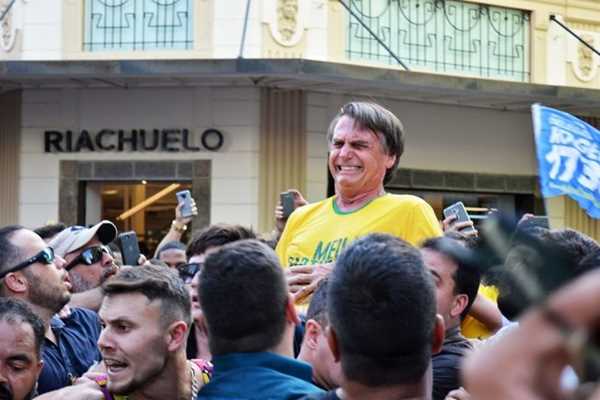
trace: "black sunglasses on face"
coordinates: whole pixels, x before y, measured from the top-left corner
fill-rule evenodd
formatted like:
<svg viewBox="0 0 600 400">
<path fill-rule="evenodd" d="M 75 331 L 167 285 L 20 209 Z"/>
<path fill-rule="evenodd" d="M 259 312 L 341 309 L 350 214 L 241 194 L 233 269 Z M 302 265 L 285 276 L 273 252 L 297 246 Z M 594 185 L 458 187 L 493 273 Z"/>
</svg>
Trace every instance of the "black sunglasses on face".
<svg viewBox="0 0 600 400">
<path fill-rule="evenodd" d="M 79 264 L 92 265 L 98 262 L 102 259 L 104 253 L 112 255 L 109 249 L 105 246 L 101 245 L 102 246 L 95 246 L 87 248 L 80 253 L 80 254 L 63 268 L 67 271 L 72 269 Z"/>
<path fill-rule="evenodd" d="M 177 268 L 179 270 L 179 274 L 184 283 L 190 283 L 193 278 L 196 274 L 196 273 L 200 272 L 203 266 L 203 263 L 188 263 L 186 264 L 178 265 Z"/>
<path fill-rule="evenodd" d="M 38 262 L 48 265 L 54 261 L 55 257 L 53 249 L 50 247 L 48 247 L 34 256 L 20 263 L 1 273 L 0 274 L 0 279 L 4 278 L 7 274 L 18 271 Z"/>
</svg>

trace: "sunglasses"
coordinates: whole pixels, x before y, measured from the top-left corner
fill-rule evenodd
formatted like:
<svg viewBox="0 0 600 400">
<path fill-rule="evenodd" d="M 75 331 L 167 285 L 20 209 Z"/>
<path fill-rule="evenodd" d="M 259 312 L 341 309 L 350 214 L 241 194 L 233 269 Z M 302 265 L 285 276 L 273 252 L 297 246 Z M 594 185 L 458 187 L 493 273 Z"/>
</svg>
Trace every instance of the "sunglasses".
<svg viewBox="0 0 600 400">
<path fill-rule="evenodd" d="M 87 248 L 84 250 L 74 259 L 64 267 L 65 271 L 69 271 L 79 264 L 92 265 L 102 260 L 103 254 L 107 254 L 113 256 L 109 248 L 102 245 Z"/>
<path fill-rule="evenodd" d="M 4 277 L 10 273 L 16 272 L 29 266 L 36 263 L 40 262 L 43 264 L 48 265 L 52 263 L 55 259 L 54 250 L 50 247 L 48 247 L 32 257 L 12 267 L 5 271 L 0 274 L 0 279 L 4 278 Z"/>
<path fill-rule="evenodd" d="M 203 266 L 203 263 L 188 263 L 186 264 L 182 264 L 177 266 L 178 271 L 181 278 L 185 283 L 190 283 L 195 275 L 200 272 Z"/>
</svg>

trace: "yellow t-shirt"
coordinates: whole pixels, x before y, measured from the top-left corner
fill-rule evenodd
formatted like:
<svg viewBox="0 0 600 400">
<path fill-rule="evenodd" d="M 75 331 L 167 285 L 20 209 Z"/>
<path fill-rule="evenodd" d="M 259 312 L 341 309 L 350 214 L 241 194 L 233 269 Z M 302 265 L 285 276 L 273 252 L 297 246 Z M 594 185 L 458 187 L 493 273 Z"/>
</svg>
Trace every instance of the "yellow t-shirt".
<svg viewBox="0 0 600 400">
<path fill-rule="evenodd" d="M 281 263 L 285 267 L 289 266 L 321 264 L 333 262 L 347 245 L 357 238 L 370 233 L 386 233 L 400 238 L 416 246 L 426 239 L 443 235 L 439 223 L 430 205 L 419 197 L 408 195 L 385 194 L 371 201 L 361 208 L 351 212 L 343 212 L 337 209 L 334 196 L 317 203 L 309 204 L 294 211 L 290 217 L 279 241 L 276 250 Z"/>
<path fill-rule="evenodd" d="M 462 322 L 461 327 L 462 335 L 467 338 L 481 340 L 490 337 L 493 333 L 485 325 L 475 318 L 469 315 L 467 315 Z M 479 285 L 478 293 L 495 303 L 497 303 L 497 299 L 499 294 L 498 289 L 494 286 Z"/>
</svg>

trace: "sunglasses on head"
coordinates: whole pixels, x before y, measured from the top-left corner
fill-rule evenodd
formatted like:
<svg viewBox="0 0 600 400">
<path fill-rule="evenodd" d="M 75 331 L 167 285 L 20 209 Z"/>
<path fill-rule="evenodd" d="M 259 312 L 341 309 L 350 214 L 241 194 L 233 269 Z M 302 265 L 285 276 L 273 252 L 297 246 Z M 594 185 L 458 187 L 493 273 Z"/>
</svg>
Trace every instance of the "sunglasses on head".
<svg viewBox="0 0 600 400">
<path fill-rule="evenodd" d="M 203 263 L 188 263 L 177 266 L 178 271 L 181 278 L 185 283 L 190 283 L 193 278 L 197 273 L 201 271 Z"/>
<path fill-rule="evenodd" d="M 4 278 L 7 275 L 25 268 L 33 264 L 40 262 L 46 265 L 51 264 L 55 258 L 54 251 L 51 247 L 47 247 L 32 257 L 16 265 L 1 273 L 0 274 L 0 279 Z"/>
<path fill-rule="evenodd" d="M 72 269 L 79 264 L 92 265 L 102 260 L 103 254 L 107 254 L 112 255 L 110 249 L 104 245 L 100 245 L 87 248 L 84 250 L 74 259 L 63 268 L 67 271 Z"/>
</svg>

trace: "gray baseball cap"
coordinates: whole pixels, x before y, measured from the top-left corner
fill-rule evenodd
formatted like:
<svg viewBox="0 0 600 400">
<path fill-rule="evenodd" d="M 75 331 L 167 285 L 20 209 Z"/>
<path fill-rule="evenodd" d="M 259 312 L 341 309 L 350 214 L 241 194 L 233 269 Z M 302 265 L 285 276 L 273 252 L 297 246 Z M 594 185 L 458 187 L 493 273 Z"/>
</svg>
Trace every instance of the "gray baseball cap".
<svg viewBox="0 0 600 400">
<path fill-rule="evenodd" d="M 113 241 L 117 236 L 118 231 L 115 225 L 108 220 L 104 220 L 89 228 L 75 225 L 65 229 L 58 234 L 50 241 L 49 246 L 53 248 L 55 253 L 62 257 L 70 253 L 83 247 L 96 236 L 100 242 L 106 245 Z"/>
</svg>

